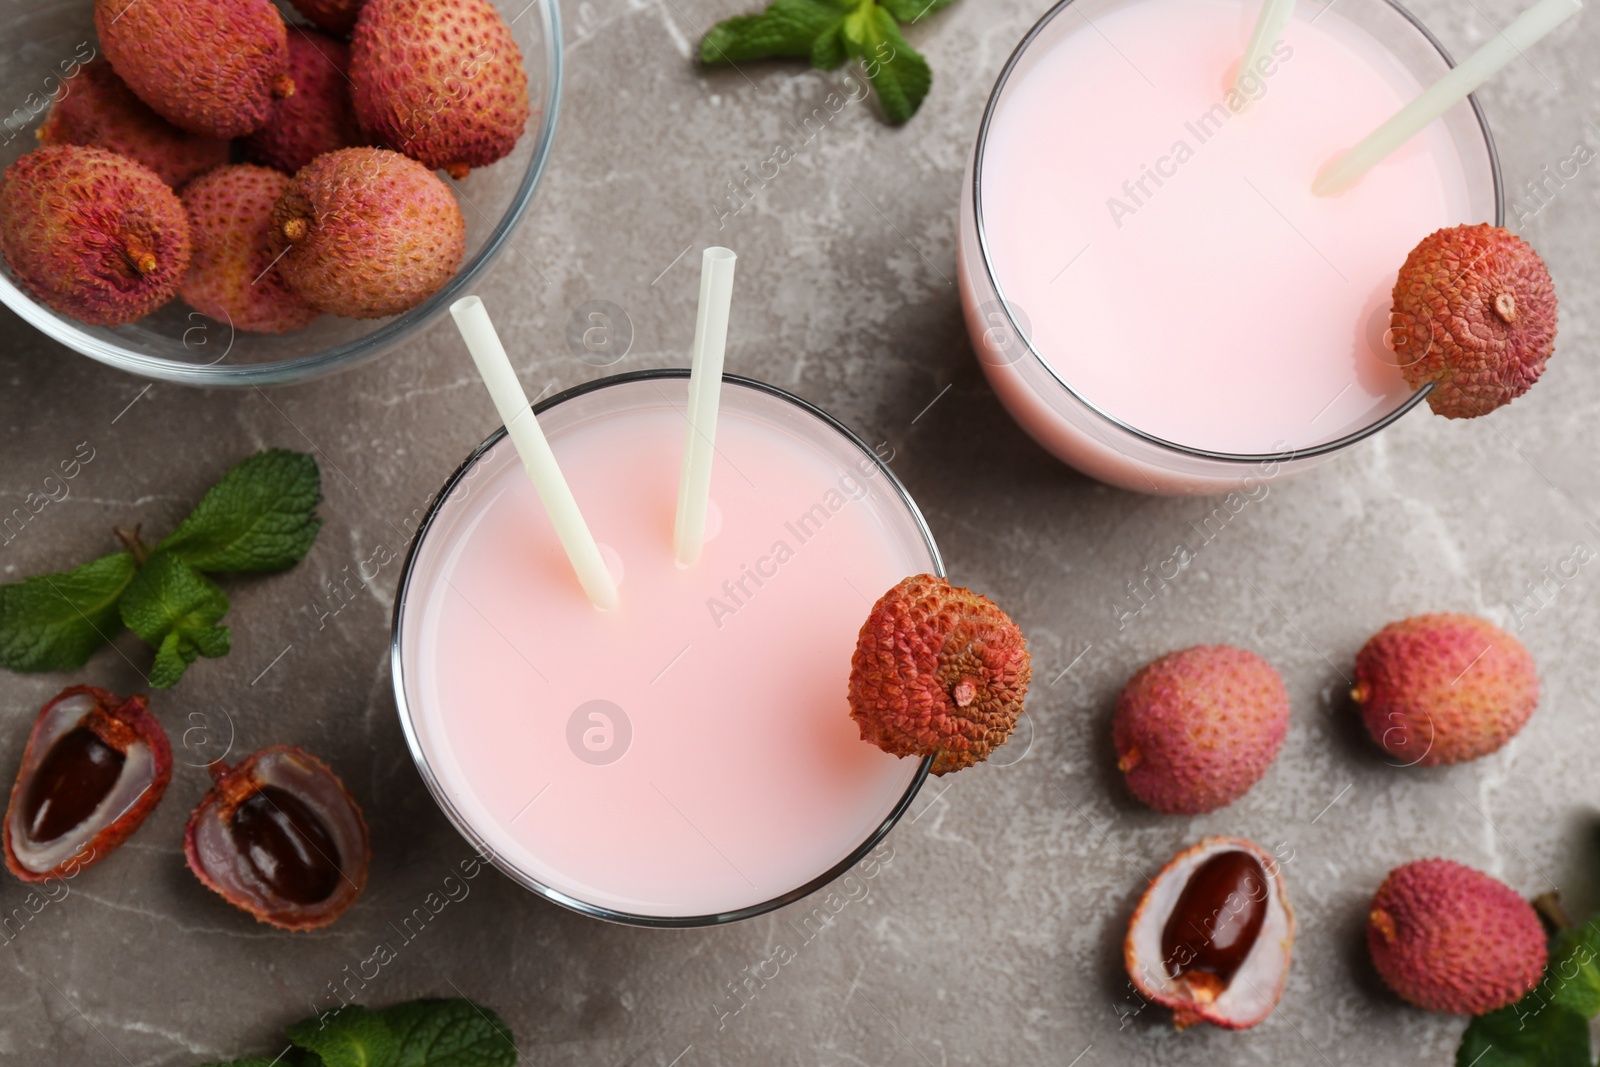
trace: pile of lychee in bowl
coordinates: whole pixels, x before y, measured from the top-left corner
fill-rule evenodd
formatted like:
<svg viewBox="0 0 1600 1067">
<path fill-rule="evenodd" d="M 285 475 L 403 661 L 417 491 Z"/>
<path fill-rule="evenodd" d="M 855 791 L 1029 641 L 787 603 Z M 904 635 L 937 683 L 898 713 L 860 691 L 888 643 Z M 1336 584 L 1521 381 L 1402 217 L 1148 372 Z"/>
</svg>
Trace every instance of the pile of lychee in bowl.
<svg viewBox="0 0 1600 1067">
<path fill-rule="evenodd" d="M 386 351 L 443 310 L 504 246 L 530 202 L 548 154 L 559 96 L 560 30 L 553 0 L 498 9 L 493 0 L 300 0 L 280 10 L 269 0 L 57 0 L 10 20 L 0 48 L 0 82 L 10 114 L 0 119 L 0 298 L 27 322 L 78 352 L 139 374 L 197 385 L 256 384 L 302 379 Z"/>
</svg>

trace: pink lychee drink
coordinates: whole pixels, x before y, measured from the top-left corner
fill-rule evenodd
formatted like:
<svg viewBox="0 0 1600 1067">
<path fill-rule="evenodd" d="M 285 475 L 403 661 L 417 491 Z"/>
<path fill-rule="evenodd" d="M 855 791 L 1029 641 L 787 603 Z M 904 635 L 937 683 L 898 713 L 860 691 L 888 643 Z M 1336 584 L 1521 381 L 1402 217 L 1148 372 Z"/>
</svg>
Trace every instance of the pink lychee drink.
<svg viewBox="0 0 1600 1067">
<path fill-rule="evenodd" d="M 1469 103 L 1434 124 L 1339 197 L 1319 198 L 1310 191 L 1317 170 L 1383 122 L 1447 67 L 1421 28 L 1385 0 L 1300 4 L 1284 37 L 1235 93 L 1234 78 L 1260 4 L 1248 0 L 1077 0 L 1049 15 L 1002 78 L 980 139 L 975 183 L 963 201 L 962 290 L 975 345 L 998 394 L 1026 430 L 1061 458 L 1104 480 L 1147 492 L 1216 492 L 1310 462 L 1260 457 L 1329 449 L 1385 421 L 1413 398 L 1385 341 L 1391 288 L 1409 249 L 1436 228 L 1497 218 L 1492 149 Z"/>
<path fill-rule="evenodd" d="M 650 372 L 576 390 L 539 414 L 555 454 L 619 584 L 620 608 L 602 613 L 587 601 L 509 441 L 501 439 L 462 470 L 420 533 L 397 607 L 395 661 L 402 720 L 419 767 L 446 813 L 512 877 L 564 904 L 620 921 L 712 921 L 749 914 L 816 885 L 852 862 L 884 832 L 921 783 L 918 760 L 895 758 L 860 740 L 845 699 L 853 645 L 874 599 L 906 575 L 940 570 L 937 552 L 914 505 L 873 453 L 831 420 L 778 390 L 729 378 L 723 389 L 707 543 L 694 567 L 675 564 L 672 539 L 688 380 L 680 372 Z"/>
</svg>

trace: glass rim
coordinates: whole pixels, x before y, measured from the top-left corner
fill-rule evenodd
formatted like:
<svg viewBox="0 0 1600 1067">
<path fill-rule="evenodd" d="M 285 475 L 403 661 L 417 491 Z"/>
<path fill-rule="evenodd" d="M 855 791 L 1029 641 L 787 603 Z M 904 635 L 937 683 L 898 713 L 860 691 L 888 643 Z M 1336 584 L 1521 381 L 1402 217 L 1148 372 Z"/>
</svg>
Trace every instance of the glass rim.
<svg viewBox="0 0 1600 1067">
<path fill-rule="evenodd" d="M 529 211 L 551 154 L 561 106 L 564 56 L 558 0 L 539 0 L 544 46 L 546 94 L 543 118 L 525 171 L 506 213 L 502 215 L 478 252 L 433 296 L 362 336 L 311 354 L 266 362 L 233 364 L 191 364 L 128 349 L 83 330 L 77 323 L 39 304 L 4 273 L 0 273 L 0 291 L 5 297 L 3 303 L 19 317 L 52 340 L 108 366 L 156 380 L 206 387 L 234 387 L 294 383 L 353 366 L 384 352 L 434 322 L 471 282 L 479 278 L 499 257 L 519 223 Z"/>
<path fill-rule="evenodd" d="M 874 849 L 906 812 L 929 775 L 934 757 L 923 757 L 907 788 L 882 821 L 845 857 L 814 878 L 776 897 L 725 912 L 685 916 L 657 916 L 621 911 L 585 901 L 547 885 L 501 859 L 461 813 L 430 765 L 412 722 L 412 711 L 406 696 L 402 649 L 402 621 L 410 584 L 422 544 L 448 499 L 474 466 L 508 434 L 503 424 L 478 445 L 448 478 L 429 504 L 409 547 L 396 591 L 391 626 L 390 657 L 391 677 L 399 718 L 410 754 L 430 794 L 451 825 L 500 872 L 524 888 L 575 913 L 623 925 L 651 928 L 694 928 L 728 924 L 764 914 L 804 898 L 838 879 Z M 927 521 L 899 478 L 859 435 L 820 407 L 780 387 L 752 378 L 724 373 L 723 383 L 753 390 L 784 401 L 811 416 L 869 457 L 894 490 L 895 497 L 909 514 L 931 558 L 935 575 L 945 577 L 945 566 Z M 567 388 L 531 406 L 536 416 L 563 403 L 610 387 L 646 381 L 689 378 L 688 368 L 660 368 L 618 373 Z"/>
<path fill-rule="evenodd" d="M 971 190 L 974 218 L 984 275 L 996 296 L 999 308 L 1014 336 L 1020 339 L 1031 357 L 1075 400 L 1094 415 L 1121 430 L 1159 448 L 1195 458 L 1241 464 L 1268 465 L 1340 451 L 1379 432 L 1413 410 L 1433 390 L 1432 382 L 1415 391 L 1398 407 L 1370 423 L 1336 439 L 1310 447 L 1270 453 L 1233 453 L 1199 448 L 1171 441 L 1134 427 L 1083 396 L 1039 354 L 1031 338 L 1019 326 L 994 270 L 984 221 L 982 191 L 984 157 L 987 139 L 999 100 L 1013 72 L 1037 37 L 1076 0 L 1060 0 L 1036 21 L 1009 56 L 998 77 L 985 106 L 975 146 Z M 1466 97 L 1483 138 L 1492 178 L 1495 204 L 1494 226 L 1504 226 L 1505 216 L 1504 186 L 1497 147 L 1485 113 L 1474 92 Z M 1409 23 L 1440 56 L 1449 69 L 1457 65 L 1452 55 L 1440 40 L 1398 0 L 1380 0 Z"/>
</svg>

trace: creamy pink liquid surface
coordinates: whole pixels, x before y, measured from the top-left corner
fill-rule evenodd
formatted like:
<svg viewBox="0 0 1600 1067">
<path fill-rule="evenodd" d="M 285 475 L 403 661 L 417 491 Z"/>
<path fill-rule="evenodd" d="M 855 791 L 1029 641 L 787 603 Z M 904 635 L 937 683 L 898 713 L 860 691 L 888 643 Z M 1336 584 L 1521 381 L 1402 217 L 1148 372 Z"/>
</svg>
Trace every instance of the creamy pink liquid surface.
<svg viewBox="0 0 1600 1067">
<path fill-rule="evenodd" d="M 592 529 L 620 575 L 621 608 L 604 614 L 585 601 L 532 487 L 502 441 L 442 513 L 419 555 L 403 623 L 407 699 L 425 758 L 458 812 L 510 867 L 578 901 L 640 916 L 694 916 L 724 913 L 763 902 L 801 886 L 843 860 L 876 830 L 910 786 L 918 767 L 864 743 L 848 714 L 846 687 L 854 641 L 872 601 L 906 574 L 929 570 L 932 560 L 895 490 L 859 450 L 844 462 L 816 446 L 818 422 L 782 427 L 730 405 L 726 386 L 712 489 L 715 512 L 702 559 L 689 570 L 673 562 L 672 529 L 683 429 L 681 380 L 628 387 L 668 392 L 675 403 L 604 415 L 551 434 L 553 448 Z M 568 733 L 575 708 L 599 699 L 623 709 L 632 740 L 608 708 L 581 723 L 594 752 L 624 754 L 601 765 L 579 758 Z"/>
<path fill-rule="evenodd" d="M 1438 228 L 1470 220 L 1464 167 L 1443 123 L 1435 123 L 1340 197 L 1316 198 L 1309 190 L 1318 168 L 1380 124 L 1422 88 L 1383 44 L 1332 10 L 1301 4 L 1252 104 L 1235 113 L 1227 93 L 1259 5 L 1226 0 L 1145 0 L 1098 13 L 1091 26 L 1070 8 L 1057 18 L 1072 31 L 1023 60 L 992 122 L 984 157 L 982 201 L 989 250 L 1000 291 L 1026 315 L 1034 345 L 1048 365 L 1090 403 L 1130 426 L 1171 442 L 1224 453 L 1268 453 L 1334 440 L 1394 409 L 1410 394 L 1382 340 L 1395 273 L 1416 241 Z"/>
</svg>

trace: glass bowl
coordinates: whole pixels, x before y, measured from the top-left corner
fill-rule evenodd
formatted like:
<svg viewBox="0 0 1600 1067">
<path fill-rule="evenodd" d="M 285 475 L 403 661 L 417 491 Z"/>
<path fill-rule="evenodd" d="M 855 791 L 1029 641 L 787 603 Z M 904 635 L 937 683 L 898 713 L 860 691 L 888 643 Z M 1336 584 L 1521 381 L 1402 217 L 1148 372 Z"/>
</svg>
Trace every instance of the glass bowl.
<svg viewBox="0 0 1600 1067">
<path fill-rule="evenodd" d="M 71 349 L 112 366 L 150 378 L 201 386 L 243 386 L 288 383 L 343 369 L 396 347 L 442 314 L 453 300 L 468 292 L 505 246 L 529 207 L 550 153 L 560 100 L 562 52 L 558 0 L 495 0 L 510 24 L 528 72 L 531 116 L 514 152 L 490 166 L 473 170 L 463 182 L 451 182 L 466 223 L 466 251 L 460 272 L 433 297 L 401 315 L 381 320 L 357 320 L 324 315 L 303 329 L 279 335 L 243 332 L 200 314 L 177 300 L 139 322 L 113 328 L 90 326 L 53 311 L 20 289 L 0 262 L 0 300 L 26 322 Z M 8 0 L 0 42 L 0 168 L 37 146 L 34 131 L 47 115 L 51 101 L 69 90 L 77 66 L 99 54 L 92 18 L 92 0 Z"/>
</svg>

